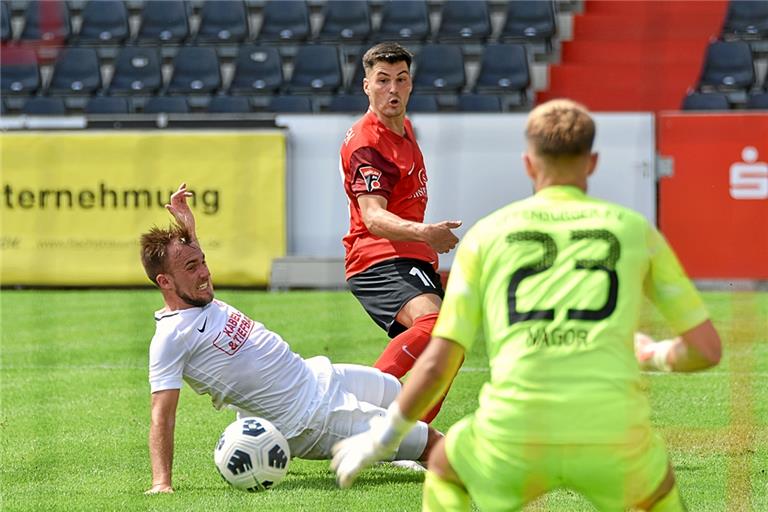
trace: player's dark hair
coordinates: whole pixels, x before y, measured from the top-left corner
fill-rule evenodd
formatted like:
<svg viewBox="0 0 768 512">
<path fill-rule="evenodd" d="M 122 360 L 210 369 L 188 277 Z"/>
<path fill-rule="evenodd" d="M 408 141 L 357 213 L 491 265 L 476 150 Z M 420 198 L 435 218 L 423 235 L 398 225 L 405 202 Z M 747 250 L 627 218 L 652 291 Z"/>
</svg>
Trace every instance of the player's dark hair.
<svg viewBox="0 0 768 512">
<path fill-rule="evenodd" d="M 154 226 L 147 232 L 141 235 L 140 239 L 141 249 L 141 260 L 146 274 L 151 281 L 157 285 L 157 276 L 167 271 L 168 249 L 173 241 L 177 241 L 182 244 L 189 244 L 192 240 L 188 230 L 178 225 L 172 225 L 167 228 L 161 228 Z"/>
<path fill-rule="evenodd" d="M 399 62 L 405 62 L 409 70 L 412 62 L 413 56 L 408 50 L 399 44 L 394 42 L 382 42 L 368 49 L 363 56 L 362 61 L 366 75 L 368 75 L 377 62 L 386 62 L 392 64 Z"/>
<path fill-rule="evenodd" d="M 591 153 L 595 135 L 595 124 L 586 107 L 570 100 L 559 99 L 549 101 L 538 106 L 529 114 L 525 134 L 534 151 L 542 156 L 557 157 L 579 156 Z"/>
</svg>

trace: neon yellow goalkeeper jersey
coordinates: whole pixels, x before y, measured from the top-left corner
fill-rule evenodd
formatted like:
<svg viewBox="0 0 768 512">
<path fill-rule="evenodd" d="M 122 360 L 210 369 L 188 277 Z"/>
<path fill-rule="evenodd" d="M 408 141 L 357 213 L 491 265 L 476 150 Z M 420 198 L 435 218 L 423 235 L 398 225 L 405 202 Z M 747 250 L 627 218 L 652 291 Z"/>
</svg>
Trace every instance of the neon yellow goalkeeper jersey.
<svg viewBox="0 0 768 512">
<path fill-rule="evenodd" d="M 493 439 L 525 443 L 620 443 L 638 441 L 649 433 L 649 404 L 641 388 L 640 371 L 634 355 L 633 338 L 644 293 L 657 307 L 678 334 L 708 319 L 708 314 L 698 294 L 665 240 L 638 212 L 590 197 L 575 187 L 547 187 L 530 198 L 509 205 L 484 218 L 467 232 L 457 251 L 451 271 L 442 308 L 432 335 L 455 341 L 469 350 L 477 339 L 485 342 L 491 378 L 482 388 L 474 422 L 479 431 Z"/>
</svg>

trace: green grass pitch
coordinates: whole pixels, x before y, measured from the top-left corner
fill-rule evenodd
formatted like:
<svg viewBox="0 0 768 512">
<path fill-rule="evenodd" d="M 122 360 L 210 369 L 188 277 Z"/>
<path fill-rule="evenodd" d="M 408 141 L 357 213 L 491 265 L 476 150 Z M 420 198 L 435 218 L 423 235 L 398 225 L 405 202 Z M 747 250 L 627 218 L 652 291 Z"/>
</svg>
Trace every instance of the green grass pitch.
<svg viewBox="0 0 768 512">
<path fill-rule="evenodd" d="M 419 511 L 422 475 L 382 465 L 365 472 L 350 491 L 337 490 L 327 462 L 292 461 L 288 475 L 280 486 L 263 494 L 244 494 L 226 486 L 213 465 L 212 452 L 219 434 L 234 417 L 230 412 L 215 412 L 207 397 L 197 396 L 187 388 L 182 390 L 177 421 L 173 495 L 143 496 L 150 483 L 148 450 L 149 390 L 147 379 L 147 348 L 154 329 L 152 312 L 161 305 L 157 291 L 5 291 L 0 296 L 0 509 L 4 511 L 82 510 L 275 511 Z M 708 372 L 690 375 L 649 374 L 643 378 L 653 405 L 653 422 L 667 441 L 683 495 L 691 511 L 768 511 L 768 293 L 712 292 L 704 296 L 725 343 L 722 365 Z M 222 291 L 217 295 L 282 335 L 303 356 L 326 354 L 335 362 L 373 363 L 387 340 L 348 292 L 288 292 Z M 489 375 L 482 347 L 477 347 L 468 357 L 434 426 L 443 430 L 476 407 L 478 389 Z M 528 511 L 593 511 L 581 497 L 566 492 L 556 492 L 527 507 Z M 650 305 L 644 312 L 641 328 L 658 337 L 670 334 Z"/>
</svg>

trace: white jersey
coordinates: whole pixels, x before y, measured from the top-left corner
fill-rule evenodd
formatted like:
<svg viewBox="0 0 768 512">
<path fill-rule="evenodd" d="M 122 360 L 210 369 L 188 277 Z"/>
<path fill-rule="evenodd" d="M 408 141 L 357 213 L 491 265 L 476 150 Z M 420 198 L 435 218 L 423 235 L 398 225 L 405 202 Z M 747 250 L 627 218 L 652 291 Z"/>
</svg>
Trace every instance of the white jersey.
<svg viewBox="0 0 768 512">
<path fill-rule="evenodd" d="M 281 337 L 222 301 L 214 300 L 209 305 L 168 312 L 159 310 L 155 315 L 156 331 L 149 350 L 149 379 L 152 392 L 169 389 L 180 389 L 184 379 L 197 394 L 209 394 L 217 410 L 228 404 L 270 420 L 287 438 L 294 437 L 304 430 L 327 391 L 328 381 L 321 376 L 327 374 L 330 363 L 327 358 L 314 358 L 308 361 L 295 354 Z"/>
</svg>

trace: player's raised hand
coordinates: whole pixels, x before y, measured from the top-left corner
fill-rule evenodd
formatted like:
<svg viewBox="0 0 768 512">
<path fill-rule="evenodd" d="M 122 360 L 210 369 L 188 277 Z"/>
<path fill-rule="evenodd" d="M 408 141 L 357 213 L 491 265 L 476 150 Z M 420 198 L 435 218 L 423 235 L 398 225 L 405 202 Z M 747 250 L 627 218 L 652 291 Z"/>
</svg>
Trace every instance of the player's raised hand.
<svg viewBox="0 0 768 512">
<path fill-rule="evenodd" d="M 193 194 L 187 190 L 186 183 L 182 183 L 179 187 L 177 191 L 173 193 L 170 199 L 170 203 L 164 206 L 171 214 L 179 225 L 186 228 L 191 234 L 193 239 L 195 239 L 195 220 L 191 210 L 187 202 L 187 197 L 191 197 Z"/>
<path fill-rule="evenodd" d="M 450 220 L 427 225 L 427 242 L 437 253 L 446 253 L 453 249 L 457 244 L 459 240 L 452 231 L 462 225 L 462 222 L 457 220 Z"/>
</svg>

